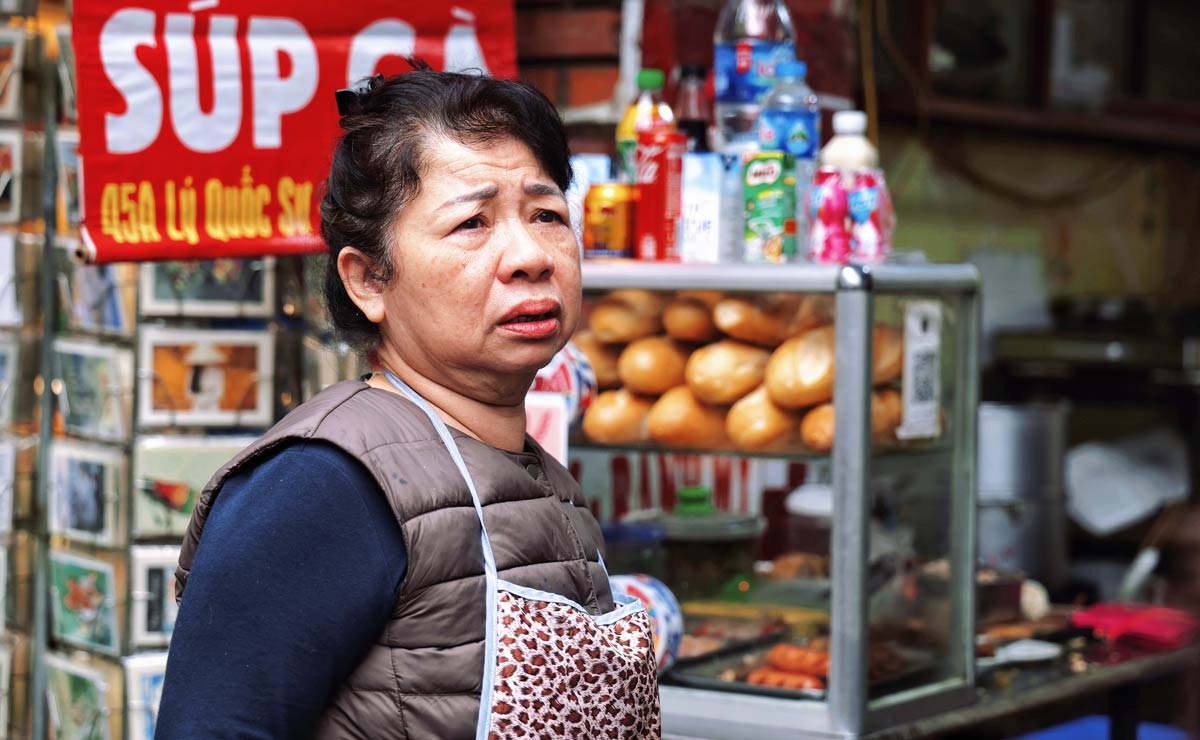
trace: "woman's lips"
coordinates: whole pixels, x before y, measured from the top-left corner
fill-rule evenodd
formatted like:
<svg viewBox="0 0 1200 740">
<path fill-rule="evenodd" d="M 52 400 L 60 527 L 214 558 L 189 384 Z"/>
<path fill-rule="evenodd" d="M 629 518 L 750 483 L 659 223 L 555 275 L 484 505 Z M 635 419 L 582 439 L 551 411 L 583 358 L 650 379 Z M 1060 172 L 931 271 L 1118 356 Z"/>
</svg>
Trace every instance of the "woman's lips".
<svg viewBox="0 0 1200 740">
<path fill-rule="evenodd" d="M 559 316 L 561 309 L 557 302 L 549 299 L 526 300 L 511 309 L 499 325 L 502 329 L 519 336 L 532 339 L 542 339 L 556 334 L 559 327 Z"/>
<path fill-rule="evenodd" d="M 558 317 L 549 315 L 529 316 L 524 315 L 500 324 L 500 328 L 508 332 L 525 338 L 536 339 L 542 339 L 556 334 L 559 326 Z"/>
</svg>

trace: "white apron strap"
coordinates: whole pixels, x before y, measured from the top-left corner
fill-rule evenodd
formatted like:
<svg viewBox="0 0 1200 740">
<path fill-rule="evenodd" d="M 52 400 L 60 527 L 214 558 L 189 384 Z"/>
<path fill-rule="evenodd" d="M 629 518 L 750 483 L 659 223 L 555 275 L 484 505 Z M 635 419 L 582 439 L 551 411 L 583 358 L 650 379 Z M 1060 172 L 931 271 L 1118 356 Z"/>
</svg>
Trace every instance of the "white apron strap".
<svg viewBox="0 0 1200 740">
<path fill-rule="evenodd" d="M 496 644 L 498 575 L 494 554 L 487 533 L 481 503 L 472 477 L 447 425 L 423 397 L 388 370 L 385 376 L 403 395 L 419 407 L 430 420 L 467 485 L 480 523 L 480 539 L 484 559 L 486 594 L 486 610 L 483 681 L 476 736 L 477 740 L 485 740 L 488 735 L 488 727 L 494 682 Z"/>
</svg>

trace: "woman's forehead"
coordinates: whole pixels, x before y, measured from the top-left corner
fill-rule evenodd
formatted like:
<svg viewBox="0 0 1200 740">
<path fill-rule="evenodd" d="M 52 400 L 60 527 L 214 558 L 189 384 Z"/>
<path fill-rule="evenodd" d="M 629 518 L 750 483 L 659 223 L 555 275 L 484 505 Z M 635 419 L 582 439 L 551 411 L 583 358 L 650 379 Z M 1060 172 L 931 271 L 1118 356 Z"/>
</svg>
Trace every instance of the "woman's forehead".
<svg viewBox="0 0 1200 740">
<path fill-rule="evenodd" d="M 434 137 L 425 148 L 422 172 L 423 186 L 468 187 L 484 182 L 537 180 L 552 184 L 552 180 L 545 172 L 529 147 L 517 139 L 506 137 L 486 144 L 476 145 L 465 144 L 445 137 Z"/>
</svg>

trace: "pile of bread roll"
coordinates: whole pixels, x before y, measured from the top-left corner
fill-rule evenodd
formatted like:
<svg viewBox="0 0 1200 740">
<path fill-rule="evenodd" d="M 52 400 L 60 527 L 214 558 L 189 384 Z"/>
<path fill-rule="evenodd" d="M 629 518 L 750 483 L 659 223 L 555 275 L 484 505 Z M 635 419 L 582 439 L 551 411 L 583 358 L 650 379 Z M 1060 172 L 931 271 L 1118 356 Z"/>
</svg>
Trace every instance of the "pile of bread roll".
<svg viewBox="0 0 1200 740">
<path fill-rule="evenodd" d="M 587 326 L 576 333 L 572 341 L 589 358 L 601 392 L 585 413 L 582 430 L 592 442 L 615 445 L 654 442 L 676 447 L 778 452 L 804 447 L 822 453 L 832 448 L 834 436 L 833 398 L 835 345 L 831 295 L 769 294 L 746 297 L 707 291 L 680 291 L 673 295 L 637 289 L 622 289 L 609 293 L 593 307 Z M 896 329 L 876 324 L 873 334 L 872 432 L 878 440 L 893 438 L 901 416 L 900 395 L 889 386 L 900 376 L 903 363 L 902 337 Z"/>
</svg>

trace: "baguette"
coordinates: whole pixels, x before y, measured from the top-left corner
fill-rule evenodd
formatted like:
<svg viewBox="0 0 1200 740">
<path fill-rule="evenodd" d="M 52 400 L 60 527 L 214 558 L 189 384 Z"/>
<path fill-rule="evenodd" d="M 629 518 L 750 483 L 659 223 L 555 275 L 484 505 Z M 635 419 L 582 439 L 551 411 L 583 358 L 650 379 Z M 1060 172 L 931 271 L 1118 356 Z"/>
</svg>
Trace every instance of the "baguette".
<svg viewBox="0 0 1200 740">
<path fill-rule="evenodd" d="M 621 346 L 601 343 L 589 329 L 583 329 L 576 332 L 571 341 L 586 357 L 596 376 L 598 388 L 602 390 L 618 387 L 620 383 L 617 367 Z"/>
<path fill-rule="evenodd" d="M 651 408 L 648 417 L 648 428 L 651 438 L 665 445 L 714 449 L 725 447 L 727 440 L 724 429 L 725 413 L 721 408 L 703 405 L 693 394 L 687 386 L 679 386 L 666 392 Z"/>
<path fill-rule="evenodd" d="M 884 389 L 871 393 L 871 429 L 873 438 L 877 441 L 887 441 L 893 439 L 897 428 L 901 424 L 902 401 L 899 393 L 893 389 Z M 816 407 L 806 414 L 800 423 L 800 440 L 806 446 L 816 451 L 825 452 L 833 448 L 835 433 L 835 408 L 831 402 Z"/>
<path fill-rule="evenodd" d="M 649 438 L 647 419 L 652 404 L 650 400 L 639 397 L 625 389 L 601 392 L 590 405 L 584 415 L 582 425 L 584 434 L 592 441 L 603 444 L 625 444 L 647 442 Z"/>
<path fill-rule="evenodd" d="M 770 400 L 765 387 L 761 386 L 733 404 L 726 418 L 726 434 L 738 449 L 753 451 L 769 450 L 786 448 L 792 441 L 796 431 L 798 415 L 780 407 Z"/>
<path fill-rule="evenodd" d="M 770 353 L 761 348 L 733 340 L 722 340 L 694 351 L 688 359 L 685 370 L 686 383 L 701 402 L 717 405 L 726 405 L 737 401 L 762 383 Z"/>
<path fill-rule="evenodd" d="M 618 359 L 617 369 L 620 380 L 628 390 L 637 393 L 656 396 L 684 383 L 688 352 L 677 343 L 667 337 L 655 336 L 637 340 L 628 345 L 621 353 Z"/>
</svg>

